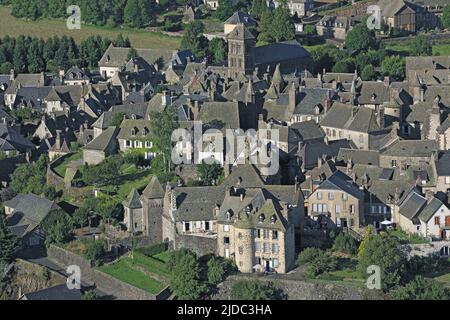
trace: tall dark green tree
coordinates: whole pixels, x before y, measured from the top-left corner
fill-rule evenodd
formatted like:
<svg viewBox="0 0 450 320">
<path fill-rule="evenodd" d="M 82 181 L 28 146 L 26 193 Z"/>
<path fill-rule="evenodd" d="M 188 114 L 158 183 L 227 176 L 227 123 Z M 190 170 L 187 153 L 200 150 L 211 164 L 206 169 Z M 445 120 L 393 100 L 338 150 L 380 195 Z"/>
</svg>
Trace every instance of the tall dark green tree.
<svg viewBox="0 0 450 320">
<path fill-rule="evenodd" d="M 254 0 L 252 1 L 251 14 L 258 19 L 260 19 L 263 13 L 268 10 L 267 3 L 266 5 L 266 0 Z"/>
<path fill-rule="evenodd" d="M 450 4 L 449 4 L 444 7 L 442 18 L 442 23 L 444 28 L 450 28 Z"/>
<path fill-rule="evenodd" d="M 404 272 L 406 258 L 399 246 L 398 239 L 387 234 L 384 233 L 380 235 L 370 235 L 363 241 L 362 246 L 358 253 L 358 269 L 361 275 L 367 276 L 367 268 L 372 265 L 380 266 L 381 276 L 381 284 L 383 290 L 388 291 L 397 286 L 401 283 Z"/>
<path fill-rule="evenodd" d="M 10 230 L 7 225 L 6 217 L 3 208 L 0 212 L 0 265 L 2 265 L 10 263 L 13 257 L 13 255 L 17 249 L 19 245 L 19 240 L 14 236 Z"/>
<path fill-rule="evenodd" d="M 348 32 L 345 42 L 346 47 L 350 50 L 354 50 L 358 51 L 361 50 L 366 51 L 372 48 L 376 48 L 376 43 L 375 34 L 373 31 L 368 29 L 366 23 L 362 22 L 364 23 L 357 24 L 352 30 Z"/>
<path fill-rule="evenodd" d="M 150 124 L 152 133 L 155 138 L 155 145 L 158 149 L 161 155 L 163 160 L 164 170 L 165 173 L 171 173 L 173 166 L 171 159 L 173 142 L 172 141 L 172 134 L 178 127 L 176 112 L 176 108 L 169 106 L 162 112 L 152 112 L 150 116 Z"/>
<path fill-rule="evenodd" d="M 36 38 L 31 41 L 31 42 L 28 48 L 28 54 L 27 52 L 28 62 L 28 71 L 31 73 L 37 73 L 41 72 L 46 69 L 45 68 L 45 63 L 43 59 L 43 43 L 37 39 Z"/>
<path fill-rule="evenodd" d="M 288 8 L 286 0 L 282 0 L 279 6 L 274 10 L 273 17 L 272 32 L 272 36 L 277 42 L 285 40 L 290 40 L 294 38 L 295 34 L 295 27 Z"/>
<path fill-rule="evenodd" d="M 201 21 L 195 20 L 187 25 L 181 44 L 181 49 L 190 49 L 197 57 L 201 57 L 205 56 L 205 52 L 207 48 L 207 43 L 208 43 L 207 39 L 203 35 L 204 29 L 204 25 Z"/>
<path fill-rule="evenodd" d="M 208 164 L 203 161 L 202 162 L 202 163 L 197 165 L 197 170 L 199 174 L 201 180 L 204 184 L 205 185 L 211 185 L 215 182 L 217 182 L 217 180 L 223 172 L 222 168 L 219 163 Z"/>
<path fill-rule="evenodd" d="M 273 13 L 269 10 L 265 10 L 262 14 L 258 25 L 258 29 L 259 33 L 258 37 L 258 41 L 269 42 L 273 41 L 272 27 L 273 19 Z"/>
<path fill-rule="evenodd" d="M 175 294 L 179 299 L 186 300 L 198 299 L 205 293 L 206 289 L 205 285 L 200 281 L 200 270 L 197 256 L 192 252 L 186 249 L 181 249 L 181 250 L 173 252 L 167 264 L 168 270 L 172 273 L 171 282 L 171 288 Z"/>
<path fill-rule="evenodd" d="M 142 28 L 149 24 L 150 20 L 149 9 L 145 0 L 128 0 L 124 10 L 124 23 L 133 28 Z"/>
<path fill-rule="evenodd" d="M 224 21 L 230 17 L 234 12 L 234 8 L 232 2 L 232 0 L 219 0 L 219 5 L 217 9 L 214 14 L 214 16 L 218 19 L 222 21 Z"/>
<path fill-rule="evenodd" d="M 208 48 L 209 56 L 211 57 L 211 61 L 216 64 L 220 64 L 226 61 L 227 57 L 228 49 L 227 44 L 223 39 L 217 38 L 215 38 L 210 41 L 209 40 Z"/>
</svg>

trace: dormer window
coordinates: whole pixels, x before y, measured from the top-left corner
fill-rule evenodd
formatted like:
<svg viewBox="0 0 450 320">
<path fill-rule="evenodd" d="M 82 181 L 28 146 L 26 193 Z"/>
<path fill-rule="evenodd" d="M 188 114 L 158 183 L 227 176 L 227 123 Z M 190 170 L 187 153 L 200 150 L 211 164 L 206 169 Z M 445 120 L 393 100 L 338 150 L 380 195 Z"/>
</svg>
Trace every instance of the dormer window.
<svg viewBox="0 0 450 320">
<path fill-rule="evenodd" d="M 229 221 L 231 220 L 232 214 L 231 210 L 230 210 L 226 212 L 226 220 Z"/>
<path fill-rule="evenodd" d="M 274 215 L 272 215 L 270 219 L 270 224 L 274 224 L 276 221 L 276 216 Z"/>
<path fill-rule="evenodd" d="M 260 223 L 263 223 L 265 219 L 265 218 L 264 214 L 261 214 L 258 219 L 259 224 Z"/>
<path fill-rule="evenodd" d="M 132 120 L 136 120 L 136 115 L 134 114 L 132 114 L 131 117 Z"/>
<path fill-rule="evenodd" d="M 376 97 L 377 97 L 375 93 L 374 92 L 371 96 L 371 101 L 375 101 Z"/>
<path fill-rule="evenodd" d="M 131 131 L 131 135 L 134 136 L 136 135 L 136 128 L 132 128 Z"/>
<path fill-rule="evenodd" d="M 320 114 L 320 109 L 319 105 L 316 105 L 314 109 L 314 113 L 317 115 Z"/>
</svg>

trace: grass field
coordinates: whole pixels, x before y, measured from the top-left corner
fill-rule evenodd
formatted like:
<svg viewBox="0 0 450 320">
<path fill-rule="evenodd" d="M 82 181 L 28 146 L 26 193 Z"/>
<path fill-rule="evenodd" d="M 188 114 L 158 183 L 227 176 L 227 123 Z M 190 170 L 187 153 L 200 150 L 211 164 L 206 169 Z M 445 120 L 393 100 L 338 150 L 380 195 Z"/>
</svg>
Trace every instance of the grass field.
<svg viewBox="0 0 450 320">
<path fill-rule="evenodd" d="M 156 257 L 163 254 L 156 255 L 152 257 L 149 257 L 137 252 L 136 251 L 133 255 L 134 259 L 133 260 L 129 260 L 131 263 L 136 264 L 142 267 L 146 270 L 153 273 L 157 274 L 165 278 L 170 278 L 170 272 L 167 271 L 165 264 L 165 262 L 159 258 Z M 166 255 L 162 256 L 166 258 Z M 163 253 L 166 254 L 166 252 Z"/>
<path fill-rule="evenodd" d="M 136 287 L 144 290 L 153 294 L 159 293 L 165 286 L 164 284 L 152 278 L 140 271 L 131 268 L 125 259 L 122 259 L 112 265 L 99 267 L 98 270 L 107 274 L 117 279 L 130 284 Z"/>
<path fill-rule="evenodd" d="M 60 165 L 55 168 L 56 173 L 62 177 L 66 176 L 65 175 L 66 170 L 68 166 L 72 161 L 81 159 L 83 155 L 82 151 L 75 153 L 72 155 L 66 158 L 65 159 Z"/>
<path fill-rule="evenodd" d="M 439 55 L 443 56 L 450 55 L 450 42 L 444 41 L 436 43 L 432 46 L 433 51 L 433 55 Z M 409 43 L 399 43 L 395 44 L 390 44 L 386 45 L 386 49 L 390 50 L 403 56 L 409 55 L 410 51 L 410 47 Z"/>
<path fill-rule="evenodd" d="M 80 30 L 71 30 L 67 29 L 65 20 L 49 19 L 44 19 L 33 21 L 18 19 L 11 16 L 11 9 L 7 7 L 0 7 L 0 37 L 8 36 L 15 37 L 20 35 L 24 35 L 46 39 L 53 36 L 62 36 L 64 35 L 73 37 L 77 43 L 78 43 L 90 36 L 97 36 L 98 35 L 112 39 L 115 39 L 119 33 L 129 38 L 133 46 L 137 48 L 148 48 L 167 49 L 171 50 L 178 49 L 182 38 L 166 36 L 160 33 L 151 32 L 143 30 L 138 30 L 123 28 L 100 27 L 83 24 Z"/>
</svg>

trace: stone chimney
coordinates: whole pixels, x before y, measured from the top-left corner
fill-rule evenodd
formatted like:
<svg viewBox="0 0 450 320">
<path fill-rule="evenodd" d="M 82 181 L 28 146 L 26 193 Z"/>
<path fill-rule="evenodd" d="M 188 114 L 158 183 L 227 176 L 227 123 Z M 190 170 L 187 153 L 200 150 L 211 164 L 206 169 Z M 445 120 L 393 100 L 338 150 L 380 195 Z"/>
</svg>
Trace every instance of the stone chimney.
<svg viewBox="0 0 450 320">
<path fill-rule="evenodd" d="M 385 86 L 389 86 L 390 84 L 390 77 L 389 76 L 385 76 L 384 78 L 384 82 L 383 80 Z"/>
<path fill-rule="evenodd" d="M 322 157 L 318 157 L 317 166 L 317 168 L 321 168 L 323 161 Z"/>
<path fill-rule="evenodd" d="M 162 92 L 162 106 L 166 106 L 170 104 L 169 99 L 170 101 L 170 97 L 167 91 L 165 90 L 163 91 Z"/>
<path fill-rule="evenodd" d="M 331 101 L 328 96 L 326 96 L 323 101 L 324 113 L 327 113 L 331 106 Z"/>
<path fill-rule="evenodd" d="M 55 143 L 58 150 L 61 146 L 61 131 L 59 130 L 58 129 L 56 135 L 56 139 Z"/>
<path fill-rule="evenodd" d="M 15 73 L 14 69 L 11 69 L 10 72 L 10 81 L 14 81 L 15 77 Z"/>
<path fill-rule="evenodd" d="M 298 92 L 297 88 L 294 81 L 292 84 L 290 88 L 289 89 L 289 106 L 291 110 L 294 110 L 297 105 L 298 101 L 297 102 Z"/>
</svg>

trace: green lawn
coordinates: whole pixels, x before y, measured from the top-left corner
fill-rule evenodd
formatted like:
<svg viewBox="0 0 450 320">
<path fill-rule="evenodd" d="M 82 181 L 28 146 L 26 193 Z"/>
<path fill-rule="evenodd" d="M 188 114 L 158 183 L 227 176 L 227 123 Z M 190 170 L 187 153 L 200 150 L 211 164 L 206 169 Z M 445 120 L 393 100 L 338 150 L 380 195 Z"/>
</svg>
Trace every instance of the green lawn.
<svg viewBox="0 0 450 320">
<path fill-rule="evenodd" d="M 134 259 L 133 260 L 129 259 L 128 261 L 132 263 L 136 264 L 144 268 L 148 271 L 159 275 L 168 279 L 171 277 L 170 272 L 168 272 L 166 268 L 165 263 L 162 259 L 156 258 L 156 256 L 152 257 L 149 257 L 135 251 L 133 255 Z"/>
<path fill-rule="evenodd" d="M 397 54 L 404 56 L 410 55 L 410 47 L 409 43 L 396 43 L 392 44 L 388 44 L 386 45 L 386 49 L 390 50 Z M 432 47 L 433 53 L 433 55 L 450 55 L 450 42 L 445 41 L 441 41 L 439 42 L 435 42 Z"/>
<path fill-rule="evenodd" d="M 366 281 L 357 271 L 348 269 L 344 269 L 326 273 L 321 275 L 315 279 L 307 279 L 310 281 L 314 282 L 327 283 L 331 283 L 339 285 L 358 287 L 362 287 L 365 286 Z"/>
<path fill-rule="evenodd" d="M 450 273 L 448 273 L 432 278 L 435 280 L 443 284 L 444 286 L 449 287 L 450 287 Z"/>
<path fill-rule="evenodd" d="M 166 261 L 167 263 L 170 257 L 170 253 L 171 255 L 170 251 L 165 251 L 163 252 L 155 255 L 152 257 L 162 261 L 166 263 Z"/>
<path fill-rule="evenodd" d="M 12 37 L 16 37 L 20 35 L 24 35 L 46 39 L 50 37 L 64 35 L 73 37 L 76 42 L 79 43 L 90 36 L 99 36 L 115 39 L 120 32 L 130 39 L 132 46 L 139 48 L 149 48 L 175 50 L 180 47 L 181 37 L 172 37 L 156 32 L 151 32 L 144 30 L 137 30 L 126 28 L 101 27 L 83 24 L 80 30 L 71 30 L 67 29 L 65 20 L 51 19 L 42 19 L 35 21 L 14 18 L 10 13 L 11 9 L 7 7 L 0 7 L 0 37 L 8 36 Z"/>
<path fill-rule="evenodd" d="M 133 188 L 135 188 L 138 190 L 144 189 L 149 183 L 151 177 L 150 170 L 144 171 L 141 170 L 123 175 L 120 180 L 119 186 L 116 197 L 121 201 L 125 200 L 130 193 Z"/>
<path fill-rule="evenodd" d="M 71 161 L 77 160 L 81 159 L 83 155 L 82 151 L 75 153 L 72 155 L 66 158 L 63 163 L 62 163 L 58 166 L 55 168 L 55 172 L 62 177 L 64 178 L 67 167 Z"/>
<path fill-rule="evenodd" d="M 120 260 L 112 265 L 99 267 L 98 270 L 107 274 L 117 279 L 139 288 L 151 293 L 156 294 L 166 287 L 165 285 L 158 281 L 139 271 L 129 267 L 129 266 L 125 260 Z"/>
</svg>

